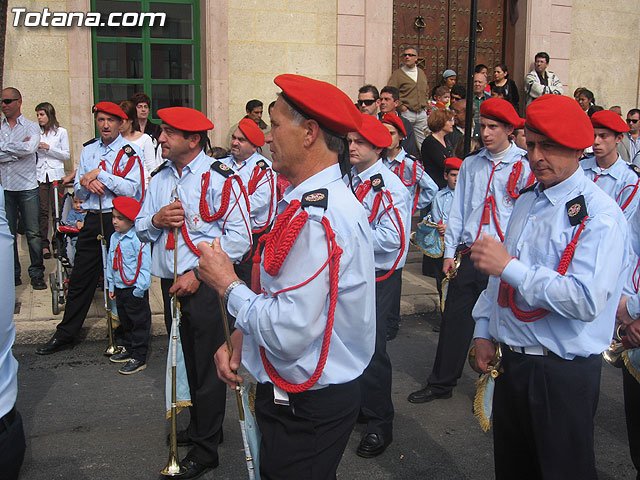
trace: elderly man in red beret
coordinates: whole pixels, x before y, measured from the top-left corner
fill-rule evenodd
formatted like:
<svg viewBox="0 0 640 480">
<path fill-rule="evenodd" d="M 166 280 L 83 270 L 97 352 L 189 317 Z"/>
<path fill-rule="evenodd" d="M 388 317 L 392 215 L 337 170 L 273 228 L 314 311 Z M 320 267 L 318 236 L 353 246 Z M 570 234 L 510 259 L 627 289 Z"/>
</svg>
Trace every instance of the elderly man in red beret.
<svg viewBox="0 0 640 480">
<path fill-rule="evenodd" d="M 229 312 L 237 319 L 232 335 L 233 355 L 231 359 L 225 345 L 215 355 L 219 376 L 233 388 L 244 379 L 235 373 L 241 361 L 258 382 L 255 406 L 256 418 L 261 431 L 260 470 L 262 478 L 321 479 L 335 478 L 337 469 L 356 421 L 360 405 L 360 392 L 358 379 L 372 358 L 375 341 L 375 275 L 371 232 L 364 209 L 342 179 L 349 165 L 339 166 L 339 155 L 344 155 L 344 135 L 361 127 L 362 116 L 345 94 L 330 84 L 296 75 L 287 74 L 276 77 L 275 82 L 282 90 L 272 111 L 270 132 L 267 136 L 273 155 L 273 168 L 292 182 L 278 206 L 279 215 L 272 231 L 261 238 L 260 293 L 254 293 L 238 279 L 229 260 L 216 240 L 212 246 L 201 244 L 200 276 L 222 296 Z"/>
<path fill-rule="evenodd" d="M 142 193 L 140 161 L 141 153 L 139 147 L 132 143 L 128 145 L 120 134 L 119 128 L 122 122 L 127 116 L 117 104 L 110 102 L 99 102 L 93 109 L 96 125 L 101 136 L 84 143 L 75 179 L 74 188 L 76 197 L 83 200 L 82 207 L 86 214 L 84 225 L 78 236 L 74 265 L 69 281 L 69 287 L 63 319 L 58 325 L 55 333 L 49 341 L 36 350 L 36 354 L 45 355 L 72 347 L 83 324 L 94 296 L 96 284 L 103 273 L 99 235 L 103 232 L 108 245 L 113 232 L 112 217 L 113 199 L 118 196 L 130 197 L 140 201 Z"/>
<path fill-rule="evenodd" d="M 266 159 L 259 150 L 265 143 L 265 136 L 259 126 L 251 119 L 246 118 L 241 120 L 231 136 L 230 149 L 230 155 L 220 160 L 239 174 L 243 182 L 249 199 L 251 228 L 253 237 L 253 252 L 257 246 L 260 237 L 269 230 L 276 216 L 277 202 L 276 174 L 271 167 L 271 161 Z M 235 265 L 236 272 L 243 281 L 250 284 L 252 266 L 251 259 L 252 255 L 249 255 L 246 260 Z"/>
<path fill-rule="evenodd" d="M 618 203 L 628 221 L 633 215 L 637 209 L 640 197 L 637 193 L 640 182 L 640 168 L 635 165 L 626 163 L 618 153 L 617 146 L 623 139 L 623 134 L 629 131 L 629 127 L 620 116 L 608 109 L 593 113 L 591 120 L 594 130 L 593 154 L 580 162 L 581 166 L 585 171 L 585 175 L 593 181 Z"/>
<path fill-rule="evenodd" d="M 474 324 L 471 313 L 479 295 L 486 288 L 488 277 L 475 269 L 468 255 L 473 244 L 484 235 L 502 240 L 513 208 L 514 201 L 519 195 L 520 190 L 533 180 L 526 157 L 526 152 L 510 142 L 509 137 L 520 120 L 512 105 L 504 99 L 492 98 L 482 102 L 480 109 L 480 132 L 485 147 L 467 156 L 460 167 L 444 238 L 443 273 L 452 277 L 449 284 L 434 365 L 425 387 L 408 395 L 408 401 L 412 403 L 423 403 L 438 399 L 448 399 L 462 374 L 472 337 Z"/>
<path fill-rule="evenodd" d="M 158 110 L 158 115 L 162 121 L 162 132 L 159 138 L 163 158 L 167 159 L 155 172 L 149 183 L 149 189 L 141 210 L 136 219 L 137 236 L 144 242 L 153 242 L 151 273 L 160 278 L 164 304 L 165 323 L 168 331 L 172 322 L 170 297 L 175 293 L 180 301 L 181 319 L 179 329 L 192 405 L 189 426 L 185 431 L 178 432 L 178 444 L 191 447 L 181 463 L 184 473 L 166 478 L 190 479 L 199 477 L 219 465 L 218 446 L 222 436 L 222 425 L 225 411 L 226 387 L 217 377 L 212 358 L 225 339 L 218 296 L 214 290 L 200 280 L 196 269 L 201 252 L 195 245 L 204 241 L 209 243 L 215 239 L 233 261 L 239 260 L 248 252 L 250 241 L 250 228 L 246 203 L 241 192 L 241 181 L 234 171 L 220 161 L 214 161 L 203 152 L 207 145 L 207 131 L 215 126 L 203 113 L 187 107 L 173 107 Z M 177 248 L 177 265 L 174 264 L 174 252 Z M 177 280 L 174 284 L 174 268 L 177 272 Z"/>
<path fill-rule="evenodd" d="M 495 383 L 493 415 L 495 472 L 497 479 L 530 478 L 596 479 L 594 448 L 594 418 L 598 401 L 601 369 L 601 352 L 609 346 L 613 332 L 616 312 L 622 289 L 621 273 L 626 265 L 627 223 L 618 205 L 584 174 L 578 163 L 584 149 L 593 143 L 593 127 L 576 102 L 567 96 L 545 95 L 531 102 L 527 109 L 525 129 L 529 161 L 538 183 L 522 191 L 513 209 L 503 244 L 487 235 L 479 239 L 472 248 L 471 259 L 478 270 L 492 277 L 474 308 L 476 361 L 479 369 L 486 372 L 500 345 L 502 361 Z"/>
</svg>

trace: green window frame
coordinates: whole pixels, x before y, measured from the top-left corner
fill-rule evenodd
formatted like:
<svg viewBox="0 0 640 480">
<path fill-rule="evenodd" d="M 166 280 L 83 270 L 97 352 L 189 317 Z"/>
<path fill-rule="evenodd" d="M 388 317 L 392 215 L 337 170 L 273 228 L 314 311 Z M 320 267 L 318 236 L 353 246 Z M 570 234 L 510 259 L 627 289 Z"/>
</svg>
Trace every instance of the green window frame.
<svg viewBox="0 0 640 480">
<path fill-rule="evenodd" d="M 95 102 L 104 101 L 113 101 L 117 103 L 128 99 L 133 92 L 144 91 L 152 100 L 150 117 L 155 119 L 157 109 L 170 106 L 190 106 L 200 111 L 201 105 L 200 19 L 199 4 L 201 0 L 112 0 L 106 2 L 99 0 L 91 0 L 91 11 L 96 12 L 100 11 L 100 5 L 108 4 L 110 11 L 128 12 L 132 10 L 132 6 L 137 7 L 141 13 L 164 11 L 157 4 L 166 4 L 168 9 L 180 8 L 180 5 L 190 6 L 192 14 L 191 23 L 191 38 L 178 38 L 161 35 L 163 27 L 150 27 L 147 20 L 143 27 L 117 27 L 120 33 L 128 36 L 105 35 L 105 31 L 100 27 L 92 27 L 92 65 L 94 96 Z M 168 49 L 179 49 L 191 46 L 191 78 L 159 78 L 152 68 L 152 54 L 162 51 L 164 45 Z M 101 76 L 100 67 L 100 50 L 109 44 L 127 52 L 122 59 L 118 53 L 118 75 Z M 154 92 L 165 87 L 169 90 L 175 86 L 180 87 L 188 102 L 176 105 L 158 101 L 159 93 L 154 97 Z M 128 90 L 129 95 L 125 98 L 102 98 L 101 91 L 107 86 L 121 86 Z M 137 72 L 132 76 L 122 72 L 131 68 Z M 129 58 L 128 51 L 136 51 L 136 59 Z M 165 27 L 170 20 L 171 13 L 167 13 Z M 133 36 L 138 29 L 141 35 Z"/>
</svg>

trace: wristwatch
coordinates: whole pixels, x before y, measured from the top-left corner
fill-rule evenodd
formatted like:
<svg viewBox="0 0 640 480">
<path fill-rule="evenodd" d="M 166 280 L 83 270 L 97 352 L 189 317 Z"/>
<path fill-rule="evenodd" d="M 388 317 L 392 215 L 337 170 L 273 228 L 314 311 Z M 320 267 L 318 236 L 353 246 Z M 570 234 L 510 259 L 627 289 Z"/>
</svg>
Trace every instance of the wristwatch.
<svg viewBox="0 0 640 480">
<path fill-rule="evenodd" d="M 236 280 L 229 284 L 225 290 L 223 297 L 223 299 L 225 306 L 227 305 L 229 297 L 233 289 L 240 285 L 244 285 L 247 286 L 245 282 L 241 280 Z"/>
</svg>

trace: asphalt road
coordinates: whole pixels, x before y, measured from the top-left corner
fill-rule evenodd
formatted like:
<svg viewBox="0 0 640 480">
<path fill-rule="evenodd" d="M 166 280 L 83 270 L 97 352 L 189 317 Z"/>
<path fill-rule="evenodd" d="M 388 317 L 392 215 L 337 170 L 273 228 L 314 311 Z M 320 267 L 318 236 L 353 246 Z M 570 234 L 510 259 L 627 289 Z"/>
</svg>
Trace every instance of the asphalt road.
<svg viewBox="0 0 640 480">
<path fill-rule="evenodd" d="M 159 470 L 166 463 L 168 450 L 164 442 L 170 425 L 164 418 L 164 368 L 167 349 L 167 337 L 157 337 L 153 339 L 148 369 L 131 377 L 117 374 L 118 366 L 109 362 L 102 354 L 105 345 L 101 342 L 85 342 L 72 350 L 45 357 L 34 355 L 34 345 L 16 345 L 13 352 L 20 363 L 18 407 L 23 415 L 27 440 L 27 452 L 20 479 L 24 480 L 155 479 Z M 388 345 L 394 368 L 393 394 L 396 411 L 393 443 L 382 456 L 367 460 L 357 457 L 354 453 L 360 438 L 361 426 L 353 433 L 338 472 L 339 479 L 485 479 L 493 477 L 492 435 L 483 433 L 471 412 L 475 375 L 468 365 L 452 398 L 415 406 L 406 401 L 407 394 L 421 386 L 430 371 L 437 342 L 437 334 L 432 332 L 435 316 L 405 317 L 399 337 Z M 635 479 L 628 452 L 623 409 L 621 372 L 605 364 L 603 371 L 600 402 L 596 422 L 596 459 L 600 479 Z M 247 479 L 242 453 L 235 400 L 229 392 L 224 443 L 220 448 L 221 465 L 203 479 Z M 180 424 L 185 424 L 187 413 L 178 416 Z"/>
</svg>

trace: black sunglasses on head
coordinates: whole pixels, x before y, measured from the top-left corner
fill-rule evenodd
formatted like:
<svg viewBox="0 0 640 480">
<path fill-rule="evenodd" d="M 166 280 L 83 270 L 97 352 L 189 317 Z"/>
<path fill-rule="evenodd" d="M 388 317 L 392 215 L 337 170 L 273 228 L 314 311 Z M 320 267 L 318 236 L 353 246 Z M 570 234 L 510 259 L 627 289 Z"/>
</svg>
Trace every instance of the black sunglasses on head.
<svg viewBox="0 0 640 480">
<path fill-rule="evenodd" d="M 360 106 L 364 105 L 369 106 L 374 105 L 372 104 L 376 102 L 376 100 L 372 99 L 368 99 L 364 100 L 357 100 L 357 104 Z"/>
<path fill-rule="evenodd" d="M 18 98 L 14 98 L 12 99 L 2 99 L 2 103 L 5 103 L 3 104 L 8 105 L 17 100 L 19 100 Z"/>
</svg>

